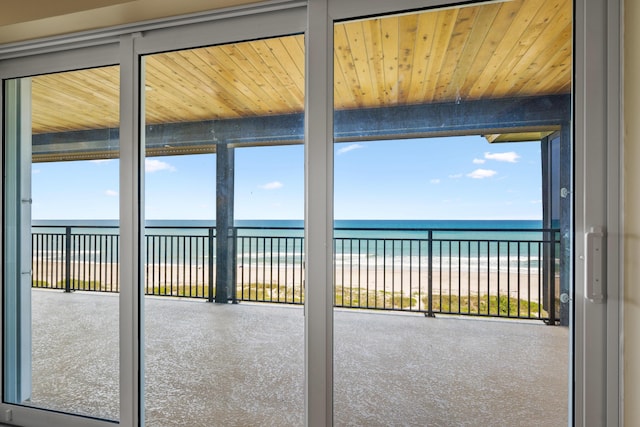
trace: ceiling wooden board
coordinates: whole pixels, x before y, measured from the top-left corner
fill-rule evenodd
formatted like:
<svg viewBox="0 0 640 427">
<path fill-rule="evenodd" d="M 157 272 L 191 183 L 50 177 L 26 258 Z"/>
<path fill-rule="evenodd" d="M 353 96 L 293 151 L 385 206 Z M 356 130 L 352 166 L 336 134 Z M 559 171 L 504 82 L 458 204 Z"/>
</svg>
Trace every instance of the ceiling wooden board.
<svg viewBox="0 0 640 427">
<path fill-rule="evenodd" d="M 32 126 L 34 134 L 119 127 L 119 67 L 113 66 L 103 68 L 70 72 L 40 76 L 32 78 Z"/>
<path fill-rule="evenodd" d="M 462 102 L 481 99 L 510 98 L 569 93 L 571 86 L 571 25 L 572 13 L 570 0 L 516 0 L 507 2 L 339 23 L 335 27 L 334 73 L 336 109 L 351 109 L 442 102 Z M 148 124 L 236 118 L 302 112 L 304 107 L 304 35 L 284 37 L 151 55 L 145 58 L 145 116 Z M 96 70 L 86 70 L 33 78 L 33 128 L 36 133 L 118 126 L 118 66 Z"/>
<path fill-rule="evenodd" d="M 303 36 L 285 37 L 155 55 L 145 58 L 147 123 L 161 123 L 234 118 L 280 114 L 304 111 L 304 59 Z"/>
<path fill-rule="evenodd" d="M 419 14 L 360 21 L 337 25 L 335 33 L 335 60 L 334 79 L 336 87 L 336 107 L 340 109 L 373 106 L 456 101 L 569 93 L 571 85 L 571 2 L 559 0 L 521 0 Z"/>
<path fill-rule="evenodd" d="M 559 130 L 559 127 L 553 128 L 549 127 L 542 131 L 535 132 L 535 131 L 528 132 L 499 134 L 483 135 L 484 138 L 490 143 L 500 143 L 523 142 L 539 141 L 548 136 Z"/>
</svg>

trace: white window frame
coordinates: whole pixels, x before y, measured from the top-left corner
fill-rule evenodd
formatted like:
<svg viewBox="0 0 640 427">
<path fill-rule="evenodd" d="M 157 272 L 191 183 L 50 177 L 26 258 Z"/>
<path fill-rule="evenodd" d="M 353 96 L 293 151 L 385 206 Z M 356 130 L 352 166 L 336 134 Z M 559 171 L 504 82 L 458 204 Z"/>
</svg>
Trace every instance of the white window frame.
<svg viewBox="0 0 640 427">
<path fill-rule="evenodd" d="M 140 87 L 139 73 L 140 55 L 163 51 L 305 32 L 306 54 L 305 139 L 305 249 L 306 258 L 305 347 L 305 418 L 307 426 L 324 426 L 333 424 L 333 301 L 332 297 L 333 173 L 333 25 L 336 20 L 450 4 L 456 2 L 437 0 L 319 0 L 297 1 L 275 0 L 260 4 L 24 43 L 0 46 L 0 79 L 6 79 L 76 69 L 118 64 L 121 68 L 121 180 L 120 203 L 122 280 L 138 284 L 142 274 L 139 264 L 142 235 L 142 156 L 139 127 Z M 574 226 L 575 290 L 571 306 L 574 319 L 574 370 L 569 387 L 574 390 L 574 402 L 569 412 L 572 425 L 618 425 L 622 424 L 621 317 L 622 284 L 620 142 L 621 0 L 575 0 L 574 66 Z M 121 402 L 120 425 L 136 426 L 143 417 L 140 334 L 142 328 L 141 291 L 123 287 L 120 302 Z M 604 226 L 607 231 L 607 268 L 608 298 L 604 304 L 592 303 L 584 297 L 584 232 L 595 226 Z M 14 405 L 0 403 L 0 420 L 27 426 L 105 426 L 114 423 Z"/>
</svg>

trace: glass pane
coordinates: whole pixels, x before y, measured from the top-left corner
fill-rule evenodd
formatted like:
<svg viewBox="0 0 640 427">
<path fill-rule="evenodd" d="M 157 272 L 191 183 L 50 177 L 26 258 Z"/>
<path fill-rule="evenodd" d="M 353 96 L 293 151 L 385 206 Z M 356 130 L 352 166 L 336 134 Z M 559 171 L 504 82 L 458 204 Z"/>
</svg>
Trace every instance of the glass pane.
<svg viewBox="0 0 640 427">
<path fill-rule="evenodd" d="M 4 149 L 5 194 L 4 251 L 5 256 L 4 289 L 4 394 L 6 402 L 112 420 L 119 419 L 118 267 L 119 113 L 119 67 L 113 66 L 6 81 Z"/>
<path fill-rule="evenodd" d="M 150 55 L 143 58 L 144 100 L 146 256 L 145 275 L 145 418 L 147 425 L 175 426 L 246 425 L 302 425 L 304 418 L 303 363 L 303 209 L 304 38 L 298 35 Z"/>
<path fill-rule="evenodd" d="M 569 327 L 568 304 L 560 302 L 560 292 L 568 292 L 568 260 L 561 259 L 572 251 L 561 251 L 560 230 L 570 230 L 570 198 L 550 200 L 564 188 L 570 189 L 570 156 L 551 162 L 547 142 L 555 134 L 561 152 L 570 153 L 572 8 L 570 1 L 523 0 L 425 11 L 336 23 L 334 27 L 334 124 L 334 292 L 334 421 L 336 425 L 566 425 L 568 418 Z"/>
</svg>

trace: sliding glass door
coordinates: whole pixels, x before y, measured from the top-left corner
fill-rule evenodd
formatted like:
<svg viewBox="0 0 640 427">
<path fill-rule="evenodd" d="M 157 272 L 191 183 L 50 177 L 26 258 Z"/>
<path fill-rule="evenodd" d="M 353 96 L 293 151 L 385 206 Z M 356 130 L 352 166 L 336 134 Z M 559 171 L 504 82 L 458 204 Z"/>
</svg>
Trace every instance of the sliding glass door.
<svg viewBox="0 0 640 427">
<path fill-rule="evenodd" d="M 615 321 L 615 238 L 602 239 L 616 224 L 609 163 L 617 153 L 601 142 L 613 138 L 606 80 L 606 58 L 603 2 L 526 0 L 451 5 L 443 1 L 313 0 L 267 2 L 110 32 L 75 36 L 1 58 L 3 151 L 2 302 L 3 358 L 0 422 L 24 426 L 185 425 L 356 425 L 501 423 L 570 425 L 616 419 L 605 395 L 615 388 Z M 600 291 L 604 276 L 593 277 L 592 263 L 608 264 L 609 301 Z M 611 258 L 597 258 L 606 244 Z"/>
<path fill-rule="evenodd" d="M 561 325 L 556 311 L 568 313 L 569 305 L 559 300 L 560 284 L 559 228 L 545 228 L 543 219 L 541 141 L 570 122 L 571 68 L 560 64 L 571 64 L 571 2 L 523 1 L 445 8 L 338 22 L 334 26 L 334 276 L 335 304 L 334 399 L 336 424 L 407 424 L 459 425 L 467 423 L 514 425 L 567 425 L 568 413 L 571 324 Z M 571 163 L 543 165 L 548 174 L 551 166 L 571 168 Z M 571 212 L 559 219 L 570 229 Z M 559 140 L 571 151 L 570 139 Z"/>
<path fill-rule="evenodd" d="M 183 425 L 198 426 L 245 424 L 302 425 L 304 420 L 303 357 L 304 253 L 303 133 L 304 113 L 304 36 L 293 35 L 147 55 L 142 58 L 144 111 L 145 181 L 144 313 L 145 419 L 147 425 Z"/>
<path fill-rule="evenodd" d="M 5 200 L 4 207 L 4 341 L 3 386 L 5 402 L 39 409 L 114 421 L 119 418 L 119 259 L 119 143 L 117 135 L 119 124 L 119 66 L 110 66 L 5 80 L 4 187 Z"/>
</svg>

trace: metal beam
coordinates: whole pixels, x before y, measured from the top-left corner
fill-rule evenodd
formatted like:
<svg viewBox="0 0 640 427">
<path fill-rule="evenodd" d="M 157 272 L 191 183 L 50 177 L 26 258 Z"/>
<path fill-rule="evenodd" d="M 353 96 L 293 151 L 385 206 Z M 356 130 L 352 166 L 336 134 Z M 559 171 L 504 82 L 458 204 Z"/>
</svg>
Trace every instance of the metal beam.
<svg viewBox="0 0 640 427">
<path fill-rule="evenodd" d="M 446 136 L 478 135 L 531 132 L 547 129 L 556 130 L 560 124 L 571 121 L 571 95 L 553 95 L 549 96 L 426 104 L 336 111 L 334 116 L 335 142 Z M 299 144 L 303 143 L 304 113 L 243 118 L 239 119 L 203 121 L 149 125 L 145 127 L 146 156 L 214 153 L 218 143 L 223 141 L 236 147 L 249 146 Z M 113 158 L 118 158 L 119 142 L 119 129 L 98 129 L 92 130 L 39 134 L 33 136 L 33 152 L 34 162 Z"/>
<path fill-rule="evenodd" d="M 555 127 L 571 118 L 571 100 L 569 95 L 550 96 L 513 99 L 501 99 L 432 104 L 411 105 L 386 108 L 347 110 L 336 112 L 334 121 L 336 130 L 335 141 L 342 142 L 377 139 L 477 135 L 526 132 L 540 130 L 544 128 Z"/>
</svg>

